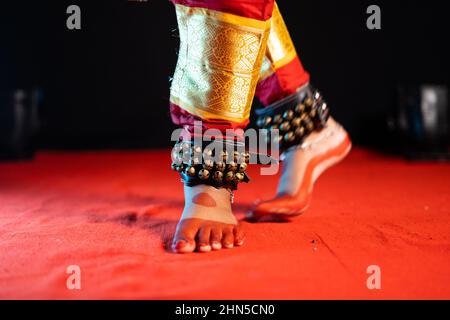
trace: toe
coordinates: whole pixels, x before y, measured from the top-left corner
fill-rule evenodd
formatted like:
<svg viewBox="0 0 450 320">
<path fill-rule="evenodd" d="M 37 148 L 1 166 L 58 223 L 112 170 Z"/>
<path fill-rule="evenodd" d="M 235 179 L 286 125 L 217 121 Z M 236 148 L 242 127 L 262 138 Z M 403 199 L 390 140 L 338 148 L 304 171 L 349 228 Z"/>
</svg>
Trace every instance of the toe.
<svg viewBox="0 0 450 320">
<path fill-rule="evenodd" d="M 234 239 L 233 228 L 232 226 L 228 226 L 224 228 L 223 232 L 223 236 L 222 243 L 223 247 L 228 248 L 233 248 L 234 244 Z"/>
<path fill-rule="evenodd" d="M 213 250 L 220 250 L 222 247 L 222 242 L 221 244 L 222 236 L 222 231 L 220 227 L 213 227 L 211 231 L 210 240 L 211 246 Z"/>
<path fill-rule="evenodd" d="M 172 245 L 172 250 L 177 253 L 189 253 L 194 251 L 195 249 L 195 243 L 193 242 L 187 241 L 183 239 L 177 239 Z"/>
<path fill-rule="evenodd" d="M 181 253 L 187 253 L 195 251 L 195 236 L 198 230 L 198 227 L 188 219 L 187 220 L 183 220 L 179 222 L 172 244 L 172 248 L 174 252 Z"/>
<path fill-rule="evenodd" d="M 245 233 L 241 225 L 239 225 L 234 228 L 234 244 L 237 246 L 242 246 L 244 242 L 245 238 Z"/>
<path fill-rule="evenodd" d="M 197 237 L 197 250 L 200 252 L 207 252 L 211 251 L 210 238 L 211 231 L 211 227 L 209 226 L 202 226 L 198 232 Z"/>
</svg>

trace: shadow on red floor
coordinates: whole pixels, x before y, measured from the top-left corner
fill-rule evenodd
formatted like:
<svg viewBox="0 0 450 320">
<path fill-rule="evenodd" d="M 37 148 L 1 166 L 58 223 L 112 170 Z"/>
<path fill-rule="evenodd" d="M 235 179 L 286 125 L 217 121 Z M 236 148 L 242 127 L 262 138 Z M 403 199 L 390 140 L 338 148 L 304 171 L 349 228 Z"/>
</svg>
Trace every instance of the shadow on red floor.
<svg viewBox="0 0 450 320">
<path fill-rule="evenodd" d="M 34 162 L 0 164 L 0 298 L 52 299 L 57 298 L 113 298 L 165 298 L 298 299 L 367 299 L 418 298 L 450 299 L 450 165 L 435 163 L 411 163 L 362 150 L 354 150 L 344 162 L 326 172 L 317 182 L 312 205 L 307 213 L 288 223 L 244 223 L 247 231 L 247 241 L 243 247 L 206 254 L 177 255 L 168 252 L 164 247 L 170 241 L 183 205 L 182 186 L 176 173 L 170 171 L 169 151 L 142 152 L 40 153 Z M 252 183 L 242 186 L 236 196 L 235 210 L 241 218 L 255 199 L 273 196 L 278 176 L 259 176 L 259 169 L 251 168 Z M 66 267 L 77 264 L 81 269 L 81 290 L 68 290 Z M 366 268 L 374 264 L 381 268 L 381 290 L 368 290 Z"/>
</svg>

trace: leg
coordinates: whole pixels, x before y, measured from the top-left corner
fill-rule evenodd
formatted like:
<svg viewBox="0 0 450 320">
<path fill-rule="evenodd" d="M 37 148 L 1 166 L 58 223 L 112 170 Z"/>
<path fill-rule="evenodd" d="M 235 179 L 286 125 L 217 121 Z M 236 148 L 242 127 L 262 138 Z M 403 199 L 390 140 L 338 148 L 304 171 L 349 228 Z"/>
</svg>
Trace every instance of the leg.
<svg viewBox="0 0 450 320">
<path fill-rule="evenodd" d="M 262 127 L 279 129 L 283 139 L 280 143 L 281 149 L 285 149 L 283 155 L 283 168 L 276 196 L 272 199 L 257 204 L 250 214 L 250 218 L 258 219 L 265 216 L 292 216 L 300 214 L 306 210 L 310 202 L 314 182 L 323 171 L 343 159 L 350 149 L 351 145 L 350 139 L 344 129 L 326 114 L 321 120 L 318 116 L 322 111 L 318 107 L 326 105 L 322 97 L 314 93 L 309 84 L 309 75 L 304 69 L 297 55 L 296 51 L 285 24 L 276 4 L 275 4 L 272 20 L 272 27 L 268 41 L 266 55 L 261 72 L 256 94 L 263 104 L 270 109 L 274 107 L 283 110 L 276 119 L 273 114 L 262 109 L 259 123 Z M 290 97 L 297 99 L 298 106 L 292 105 L 292 110 L 286 112 L 288 102 L 283 102 Z M 310 98 L 311 106 L 306 105 L 305 111 L 296 110 L 299 106 L 303 109 L 302 103 L 306 98 Z M 325 121 L 322 126 L 321 121 Z"/>
<path fill-rule="evenodd" d="M 188 161 L 182 159 L 186 153 L 192 155 L 197 151 L 201 154 L 205 154 L 206 150 L 203 146 L 193 145 L 191 140 L 196 120 L 202 120 L 201 136 L 206 129 L 219 129 L 221 133 L 230 128 L 243 128 L 247 125 L 250 109 L 257 83 L 270 27 L 270 20 L 273 4 L 272 0 L 257 0 L 249 2 L 226 0 L 195 1 L 187 0 L 172 0 L 175 4 L 180 34 L 180 46 L 178 62 L 171 87 L 171 115 L 174 123 L 183 127 L 182 142 L 176 145 L 173 167 L 180 172 L 184 181 L 185 205 L 173 242 L 173 248 L 175 252 L 209 251 L 223 247 L 229 248 L 243 243 L 243 233 L 231 210 L 230 191 L 236 188 L 238 182 L 246 179 L 245 171 L 246 163 L 236 164 L 236 162 L 226 164 L 216 161 L 198 163 L 191 157 Z M 224 134 L 221 139 L 226 140 Z"/>
</svg>

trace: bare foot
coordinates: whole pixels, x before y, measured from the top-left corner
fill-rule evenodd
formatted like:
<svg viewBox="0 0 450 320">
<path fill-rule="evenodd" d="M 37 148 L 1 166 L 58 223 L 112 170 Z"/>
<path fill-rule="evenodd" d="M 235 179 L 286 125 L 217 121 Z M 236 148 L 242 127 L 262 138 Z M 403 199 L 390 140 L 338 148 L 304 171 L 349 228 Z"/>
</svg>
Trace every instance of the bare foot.
<svg viewBox="0 0 450 320">
<path fill-rule="evenodd" d="M 230 192 L 225 188 L 217 189 L 211 186 L 203 185 L 191 187 L 185 186 L 184 190 L 185 194 L 185 206 L 180 220 L 177 226 L 172 245 L 173 252 L 182 253 L 189 253 L 194 251 L 203 252 L 209 252 L 213 250 L 219 250 L 223 248 L 232 248 L 243 244 L 245 236 L 243 230 L 233 214 L 231 208 Z"/>
<path fill-rule="evenodd" d="M 249 214 L 248 218 L 257 220 L 263 217 L 278 218 L 283 218 L 295 216 L 301 214 L 308 208 L 310 201 L 314 184 L 317 179 L 325 170 L 341 161 L 347 155 L 351 148 L 351 142 L 346 131 L 336 122 L 330 117 L 325 128 L 318 132 L 313 133 L 304 140 L 302 148 L 292 149 L 285 153 L 282 172 L 276 196 L 272 199 L 258 203 L 255 207 Z"/>
</svg>

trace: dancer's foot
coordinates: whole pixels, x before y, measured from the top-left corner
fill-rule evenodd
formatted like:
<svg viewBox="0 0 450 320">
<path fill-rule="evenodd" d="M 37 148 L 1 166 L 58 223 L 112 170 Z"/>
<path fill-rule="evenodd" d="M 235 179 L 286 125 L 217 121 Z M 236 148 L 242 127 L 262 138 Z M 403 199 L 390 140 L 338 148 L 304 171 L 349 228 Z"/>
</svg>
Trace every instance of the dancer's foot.
<svg viewBox="0 0 450 320">
<path fill-rule="evenodd" d="M 245 236 L 243 230 L 233 214 L 231 208 L 231 194 L 227 189 L 223 188 L 218 189 L 207 185 L 199 185 L 194 187 L 189 187 L 185 186 L 185 207 L 181 218 L 178 224 L 172 245 L 173 252 L 182 253 L 187 253 L 195 251 L 204 252 L 209 252 L 213 250 L 219 250 L 222 248 L 232 248 L 243 244 Z"/>
<path fill-rule="evenodd" d="M 254 209 L 249 214 L 249 218 L 257 220 L 268 215 L 271 218 L 282 217 L 282 218 L 295 216 L 301 214 L 308 208 L 311 198 L 312 191 L 314 183 L 319 176 L 328 168 L 338 163 L 347 155 L 351 148 L 351 141 L 346 131 L 336 122 L 331 118 L 329 118 L 326 127 L 319 132 L 315 132 L 307 137 L 302 145 L 295 149 L 291 149 L 285 153 L 282 173 L 276 196 L 273 199 L 256 204 Z"/>
</svg>

